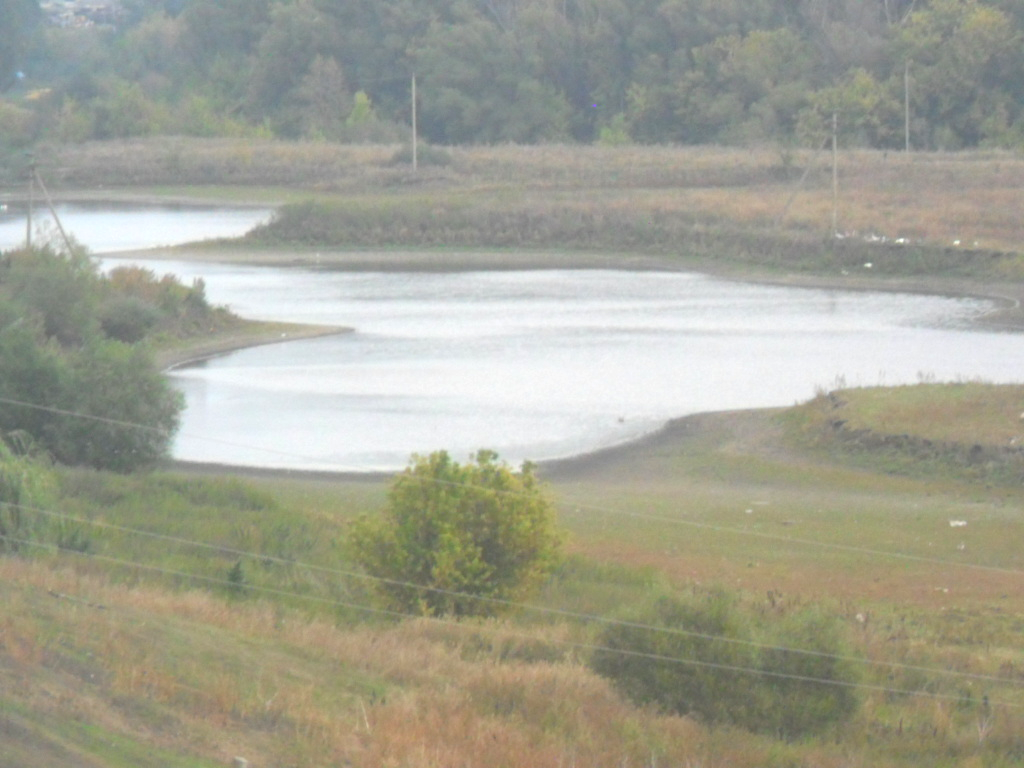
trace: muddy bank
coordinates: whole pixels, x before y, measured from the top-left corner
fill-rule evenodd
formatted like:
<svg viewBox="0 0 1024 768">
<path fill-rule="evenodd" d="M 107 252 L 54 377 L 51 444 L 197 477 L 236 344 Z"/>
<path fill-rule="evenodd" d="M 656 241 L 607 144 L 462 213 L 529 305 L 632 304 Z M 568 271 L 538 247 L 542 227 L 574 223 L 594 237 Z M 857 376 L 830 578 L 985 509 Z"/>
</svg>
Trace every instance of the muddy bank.
<svg viewBox="0 0 1024 768">
<path fill-rule="evenodd" d="M 178 348 L 161 350 L 156 353 L 155 360 L 160 369 L 167 370 L 208 359 L 246 348 L 353 332 L 352 328 L 327 326 L 305 326 L 296 324 L 274 323 L 247 323 L 243 320 L 238 328 L 228 333 L 210 338 L 200 339 L 193 343 L 187 343 Z"/>
</svg>

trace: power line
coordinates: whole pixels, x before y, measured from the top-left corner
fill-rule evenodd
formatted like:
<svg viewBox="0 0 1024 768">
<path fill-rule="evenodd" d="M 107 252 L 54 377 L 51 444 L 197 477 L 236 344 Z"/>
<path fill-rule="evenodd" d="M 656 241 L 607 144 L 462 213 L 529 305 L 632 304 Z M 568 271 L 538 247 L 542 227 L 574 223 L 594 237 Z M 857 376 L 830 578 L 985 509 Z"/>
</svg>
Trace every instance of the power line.
<svg viewBox="0 0 1024 768">
<path fill-rule="evenodd" d="M 750 666 L 732 665 L 573 641 L 552 639 L 551 643 L 575 650 L 616 654 L 655 661 L 802 682 L 898 695 L 975 704 L 1001 706 L 1015 709 L 1024 708 L 1019 704 L 982 698 L 920 690 L 903 689 L 873 684 L 839 680 L 765 670 Z M 267 594 L 294 598 L 381 615 L 405 619 L 414 618 L 461 629 L 498 633 L 499 629 L 478 625 L 471 625 L 449 618 L 417 615 L 405 612 L 382 609 L 335 599 L 302 594 L 268 587 L 245 585 L 246 590 Z M 113 557 L 77 552 L 66 552 L 71 555 L 181 578 L 234 588 L 238 585 L 228 580 L 168 569 Z M 0 534 L 0 539 L 26 546 L 48 549 L 56 547 Z M 526 633 L 511 633 L 501 630 L 503 636 L 511 635 L 525 639 L 535 639 Z"/>
<path fill-rule="evenodd" d="M 164 542 L 211 550 L 223 554 L 300 568 L 329 575 L 407 588 L 484 603 L 588 623 L 639 629 L 663 634 L 715 641 L 773 651 L 777 651 L 898 670 L 915 671 L 938 675 L 1017 685 L 1024 682 L 1006 678 L 895 662 L 875 661 L 864 658 L 768 644 L 682 629 L 656 626 L 597 615 L 559 609 L 462 592 L 376 576 L 355 571 L 347 571 L 250 551 L 216 545 L 180 537 L 141 530 L 102 521 L 89 520 L 64 513 L 35 507 L 0 502 L 0 507 L 12 507 L 82 525 L 90 525 Z"/>
<path fill-rule="evenodd" d="M 53 414 L 94 421 L 105 424 L 157 434 L 169 438 L 178 435 L 206 442 L 279 456 L 283 458 L 297 458 L 313 461 L 314 457 L 274 449 L 215 438 L 179 433 L 159 427 L 154 427 L 133 422 L 95 415 L 0 396 L 0 404 L 16 406 Z M 350 467 L 336 463 L 337 471 L 360 472 L 367 472 L 366 468 Z"/>
<path fill-rule="evenodd" d="M 648 521 L 689 527 L 723 533 L 747 536 L 785 543 L 828 549 L 856 554 L 861 554 L 946 566 L 979 570 L 1024 577 L 1024 570 L 943 559 L 911 554 L 801 538 L 712 524 L 678 518 L 667 518 L 650 514 L 581 504 L 579 508 L 594 512 L 624 516 Z"/>
<path fill-rule="evenodd" d="M 201 542 L 78 518 L 59 512 L 4 503 L 0 506 L 14 506 L 78 523 L 105 527 L 127 533 L 190 546 L 212 549 L 240 557 L 267 560 L 340 576 L 465 598 L 582 621 L 624 626 L 753 646 L 765 649 L 819 656 L 840 660 L 947 675 L 959 673 L 938 669 L 840 656 L 799 649 L 771 646 L 705 634 L 620 621 L 598 616 L 546 608 L 483 596 L 475 595 L 308 564 L 251 552 L 212 545 Z M 576 508 L 662 523 L 687 526 L 716 532 L 757 537 L 780 542 L 935 564 L 979 569 L 1012 575 L 1024 575 L 1022 571 L 1000 567 L 958 562 L 888 551 L 797 538 L 676 518 L 670 518 L 591 505 L 577 504 Z M 113 419 L 1 397 L 0 402 L 136 429 L 156 431 L 167 435 L 166 431 L 122 420 Z M 993 676 L 975 676 L 965 673 L 960 676 L 995 682 L 1016 682 Z M 422 478 L 426 482 L 457 487 L 471 487 L 457 482 Z M 251 449 L 251 446 L 208 438 L 198 438 Z M 296 457 L 294 453 L 267 450 L 274 454 Z M 502 491 L 503 494 L 515 495 L 514 491 Z M 153 568 L 140 564 L 135 564 L 141 568 Z"/>
<path fill-rule="evenodd" d="M 638 519 L 670 525 L 676 525 L 768 540 L 864 555 L 889 558 L 949 567 L 964 568 L 1024 577 L 1024 570 L 924 556 L 781 535 L 677 518 L 669 518 L 651 514 L 611 508 L 585 503 L 574 503 L 563 500 L 562 504 L 583 510 Z M 166 430 L 128 422 L 8 398 L 0 397 L 0 403 L 25 407 L 105 423 L 168 434 Z M 193 439 L 272 454 L 287 458 L 308 459 L 312 457 L 300 454 L 219 439 L 185 434 Z M 377 469 L 335 464 L 335 471 L 371 475 L 380 473 Z M 456 482 L 429 478 L 420 478 L 424 482 L 453 487 L 471 487 Z M 499 491 L 504 495 L 515 495 L 515 491 Z"/>
</svg>

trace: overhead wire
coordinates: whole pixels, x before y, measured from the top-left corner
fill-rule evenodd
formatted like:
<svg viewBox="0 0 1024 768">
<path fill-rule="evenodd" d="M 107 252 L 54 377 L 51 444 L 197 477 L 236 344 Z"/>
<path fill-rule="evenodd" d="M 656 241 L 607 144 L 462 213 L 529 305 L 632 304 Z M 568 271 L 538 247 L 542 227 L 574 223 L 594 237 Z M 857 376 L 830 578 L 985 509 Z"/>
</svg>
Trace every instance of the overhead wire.
<svg viewBox="0 0 1024 768">
<path fill-rule="evenodd" d="M 246 550 L 133 528 L 103 521 L 92 520 L 38 507 L 0 502 L 0 507 L 16 507 L 22 510 L 80 525 L 89 525 L 158 541 L 214 551 L 219 554 L 288 566 L 328 575 L 404 588 L 479 602 L 508 609 L 514 609 L 586 623 L 637 629 L 665 635 L 687 637 L 767 650 L 865 665 L 871 667 L 920 672 L 941 676 L 1015 685 L 1024 685 L 1024 681 L 997 676 L 896 662 L 891 662 L 759 642 L 672 627 L 660 627 L 639 622 L 555 608 L 447 589 L 377 576 L 357 571 L 344 570 Z"/>
<path fill-rule="evenodd" d="M 997 683 L 1017 683 L 1002 677 L 959 673 L 949 670 L 864 659 L 780 646 L 774 646 L 673 628 L 656 627 L 598 616 L 541 607 L 483 596 L 474 595 L 323 567 L 205 543 L 71 516 L 63 513 L 21 506 L 41 514 L 55 516 L 80 524 L 100 525 L 134 535 L 141 535 L 179 544 L 213 549 L 236 556 L 273 561 L 348 578 L 360 578 L 386 584 L 490 602 L 508 607 L 540 612 L 580 621 L 597 622 L 723 642 L 750 645 L 764 649 L 829 658 L 834 660 L 860 663 L 944 675 L 951 675 Z M 1019 576 L 1024 575 L 1024 571 L 994 566 L 990 566 L 792 537 L 677 518 L 672 518 L 587 504 L 577 504 L 576 508 L 649 521 L 766 539 L 788 543 L 949 566 L 972 568 Z M 167 435 L 167 431 L 123 420 L 114 419 L 7 398 L 0 398 L 0 403 L 24 407 L 136 429 L 152 431 Z M 99 559 L 184 577 L 216 582 L 220 580 L 194 574 L 178 573 L 139 563 L 95 555 Z M 197 438 L 248 449 L 264 450 L 268 453 L 296 458 L 310 458 L 289 452 L 263 448 L 210 438 Z M 403 616 L 409 615 L 331 600 L 334 604 L 360 610 Z M 263 587 L 258 587 L 263 592 L 312 599 L 316 598 Z M 461 483 L 422 477 L 424 481 L 458 487 L 469 487 Z"/>
<path fill-rule="evenodd" d="M 978 570 L 1024 577 L 1024 570 L 927 556 L 789 536 L 728 526 L 723 526 L 677 517 L 667 517 L 640 512 L 601 506 L 586 502 L 572 503 L 577 509 L 671 525 L 675 525 L 787 543 L 858 554 L 897 559 L 943 566 Z M 40 405 L 9 398 L 0 397 L 0 403 L 21 406 L 122 426 L 166 433 L 166 431 L 129 422 Z M 305 455 L 202 436 L 186 435 L 193 439 L 275 454 L 284 457 L 311 460 Z M 379 469 L 336 464 L 336 472 L 372 475 L 379 474 Z M 454 487 L 468 487 L 458 482 L 424 477 L 421 481 Z M 515 491 L 499 491 L 500 494 L 515 494 Z M 562 501 L 566 506 L 570 505 L 568 501 Z"/>
<path fill-rule="evenodd" d="M 904 696 L 1024 710 L 1024 704 L 992 699 L 986 695 L 981 698 L 926 690 L 905 689 L 862 682 L 824 678 L 762 669 L 754 667 L 713 662 L 568 640 L 551 639 L 551 643 L 579 651 L 609 653 L 660 662 L 785 680 Z M 414 618 L 466 630 L 500 632 L 497 628 L 464 623 L 452 618 L 414 614 L 312 595 L 303 594 L 269 587 L 245 585 L 243 589 L 283 597 L 288 597 L 400 619 Z M 237 584 L 227 579 L 188 573 L 109 556 L 71 551 L 66 554 L 108 563 L 231 588 L 238 588 Z M 0 535 L 0 539 L 26 546 L 54 549 L 52 545 Z M 515 636 L 531 640 L 535 638 L 524 633 L 510 633 L 502 628 L 501 636 Z"/>
</svg>

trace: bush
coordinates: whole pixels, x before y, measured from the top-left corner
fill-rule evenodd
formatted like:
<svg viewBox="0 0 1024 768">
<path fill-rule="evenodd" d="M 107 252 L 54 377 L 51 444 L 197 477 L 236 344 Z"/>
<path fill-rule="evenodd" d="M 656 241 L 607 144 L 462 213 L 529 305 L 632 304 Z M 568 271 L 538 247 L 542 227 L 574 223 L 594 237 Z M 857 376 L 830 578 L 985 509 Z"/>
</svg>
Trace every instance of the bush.
<svg viewBox="0 0 1024 768">
<path fill-rule="evenodd" d="M 35 508 L 45 506 L 50 497 L 52 482 L 48 471 L 40 464 L 16 452 L 9 447 L 2 433 L 0 433 L 0 554 L 18 552 L 24 544 L 39 539 L 42 526 Z"/>
<path fill-rule="evenodd" d="M 15 302 L 29 313 L 41 318 L 45 334 L 63 345 L 78 345 L 89 337 L 96 325 L 95 310 L 100 292 L 101 280 L 96 266 L 83 249 L 75 248 L 66 253 L 45 245 L 45 247 L 8 253 L 9 267 L 1 279 Z"/>
<path fill-rule="evenodd" d="M 99 308 L 99 317 L 101 329 L 107 337 L 126 343 L 135 343 L 141 340 L 160 322 L 162 315 L 159 309 L 147 301 L 130 296 L 115 297 Z"/>
<path fill-rule="evenodd" d="M 505 601 L 521 600 L 537 588 L 556 566 L 561 540 L 555 529 L 553 506 L 539 485 L 530 463 L 516 473 L 489 451 L 478 452 L 473 463 L 460 465 L 442 451 L 424 457 L 415 455 L 409 467 L 392 482 L 384 515 L 378 518 L 362 517 L 352 525 L 348 546 L 351 556 L 373 577 L 389 606 L 398 611 L 428 615 L 494 615 L 506 607 Z"/>
<path fill-rule="evenodd" d="M 738 596 L 720 589 L 689 595 L 661 596 L 627 622 L 610 625 L 597 643 L 601 649 L 590 659 L 593 670 L 611 680 L 625 694 L 640 704 L 653 704 L 666 711 L 696 717 L 709 723 L 738 725 L 749 730 L 792 739 L 827 729 L 851 716 L 858 705 L 855 668 L 844 656 L 843 630 L 838 620 L 814 609 L 759 609 L 742 603 Z"/>
<path fill-rule="evenodd" d="M 170 314 L 176 318 L 172 330 L 191 325 L 210 314 L 201 281 L 188 289 L 170 275 L 158 281 L 149 270 L 117 270 L 114 281 L 102 277 L 84 249 L 73 247 L 64 252 L 47 247 L 8 252 L 0 262 L 0 397 L 6 401 L 0 409 L 0 431 L 22 431 L 31 436 L 37 446 L 59 462 L 125 472 L 152 464 L 167 452 L 183 406 L 182 398 L 159 373 L 150 354 L 142 347 L 128 345 L 141 340 Z"/>
<path fill-rule="evenodd" d="M 57 418 L 53 438 L 48 445 L 57 461 L 119 472 L 128 472 L 150 466 L 167 453 L 184 406 L 183 399 L 158 372 L 146 350 L 114 341 L 95 342 L 69 358 L 64 410 L 75 414 Z"/>
</svg>

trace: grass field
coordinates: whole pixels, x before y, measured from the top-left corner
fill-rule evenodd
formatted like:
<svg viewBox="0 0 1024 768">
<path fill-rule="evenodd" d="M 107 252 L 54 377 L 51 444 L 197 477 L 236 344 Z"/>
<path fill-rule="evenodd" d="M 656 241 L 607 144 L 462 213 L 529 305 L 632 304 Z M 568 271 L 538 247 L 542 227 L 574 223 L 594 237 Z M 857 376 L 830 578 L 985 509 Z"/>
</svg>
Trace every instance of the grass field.
<svg viewBox="0 0 1024 768">
<path fill-rule="evenodd" d="M 218 765 L 241 753 L 257 765 L 742 765 L 1019 765 L 1023 759 L 1020 630 L 1024 628 L 1022 487 L 922 471 L 909 475 L 852 464 L 808 436 L 821 427 L 811 407 L 691 417 L 628 451 L 545 469 L 570 539 L 570 559 L 536 602 L 506 618 L 479 622 L 398 621 L 373 611 L 367 583 L 351 574 L 339 547 L 348 518 L 381 505 L 385 484 L 377 480 L 227 479 L 171 474 L 124 478 L 80 471 L 62 471 L 59 511 L 82 530 L 88 553 L 57 552 L 0 560 L 5 611 L 0 646 L 0 721 L 20 766 L 50 765 L 55 754 L 89 754 L 83 765 Z M 866 666 L 858 717 L 828 737 L 789 744 L 633 707 L 583 665 L 601 623 L 665 585 L 725 585 L 766 607 L 817 604 L 842 617 Z M 888 390 L 839 392 L 857 423 L 871 424 Z M 967 408 L 957 413 L 974 440 L 1003 437 Z M 919 396 L 904 408 L 889 404 L 905 420 L 924 400 Z M 244 579 L 229 577 L 238 562 Z"/>
<path fill-rule="evenodd" d="M 738 149 L 706 147 L 628 147 L 506 146 L 441 149 L 450 162 L 444 165 L 423 164 L 415 174 L 409 164 L 396 162 L 400 147 L 168 138 L 45 148 L 36 153 L 43 173 L 56 190 L 90 190 L 89 195 L 115 196 L 119 191 L 168 198 L 235 200 L 239 202 L 296 202 L 310 198 L 357 210 L 426 205 L 472 205 L 488 209 L 603 215 L 670 216 L 693 228 L 743 227 L 760 233 L 821 240 L 832 235 L 833 211 L 831 156 L 827 153 L 785 148 Z M 965 251 L 1020 252 L 1024 234 L 1021 216 L 1024 158 L 1010 152 L 910 153 L 842 150 L 838 157 L 839 194 L 835 201 L 837 230 L 854 238 L 902 239 Z"/>
<path fill-rule="evenodd" d="M 661 766 L 817 768 L 1024 766 L 1024 550 L 1024 486 L 1015 448 L 1024 435 L 1022 387 L 969 384 L 839 390 L 792 409 L 689 416 L 631 447 L 541 467 L 568 535 L 568 559 L 538 598 L 499 620 L 453 622 L 393 617 L 376 611 L 369 584 L 345 561 L 342 545 L 349 519 L 381 508 L 387 481 L 340 477 L 223 477 L 173 469 L 131 477 L 60 469 L 54 505 L 34 512 L 43 527 L 75 546 L 0 556 L 0 766 L 219 766 L 243 755 L 254 768 L 274 766 L 509 766 Z M 884 254 L 866 236 L 924 240 L 919 263 L 872 269 L 872 281 L 950 291 L 978 285 L 1018 296 L 1023 160 L 1010 154 L 914 155 L 845 152 L 841 159 L 840 227 L 858 247 L 834 258 L 821 247 L 832 229 L 828 157 L 766 149 L 499 147 L 449 150 L 451 164 L 412 170 L 391 163 L 397 148 L 165 140 L 54 150 L 42 171 L 62 186 L 142 197 L 300 203 L 306 199 L 344 213 L 389 210 L 380 230 L 437 208 L 446 227 L 471 208 L 460 232 L 484 220 L 512 236 L 532 228 L 557 240 L 567 221 L 664 222 L 649 254 L 693 260 L 670 239 L 708 232 L 736 246 L 733 260 L 702 255 L 696 265 L 764 276 L 840 275 Z M 633 705 L 585 664 L 605 624 L 664 589 L 693 590 L 713 585 L 731 589 L 768 617 L 811 604 L 842 620 L 862 674 L 857 715 L 832 732 L 792 743 Z M 213 342 L 229 346 L 289 331 L 250 326 Z M 797 261 L 780 242 L 801 243 Z M 749 245 L 771 241 L 762 259 Z M 339 242 L 339 259 L 357 244 Z M 166 362 L 189 355 L 174 348 Z"/>
</svg>

